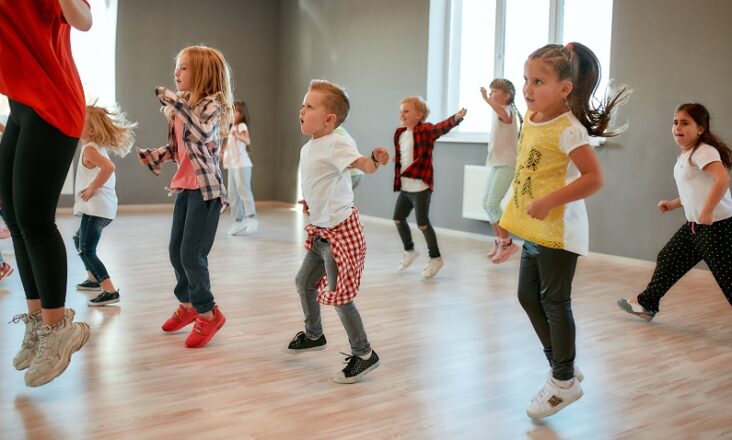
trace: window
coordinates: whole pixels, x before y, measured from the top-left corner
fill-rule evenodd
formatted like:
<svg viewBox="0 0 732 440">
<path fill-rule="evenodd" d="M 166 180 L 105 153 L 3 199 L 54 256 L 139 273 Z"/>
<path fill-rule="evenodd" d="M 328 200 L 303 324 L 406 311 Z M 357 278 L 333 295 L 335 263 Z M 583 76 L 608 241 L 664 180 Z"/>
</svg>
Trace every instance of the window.
<svg viewBox="0 0 732 440">
<path fill-rule="evenodd" d="M 493 78 L 502 77 L 512 81 L 517 91 L 516 104 L 520 112 L 527 110 L 522 95 L 524 62 L 531 52 L 549 42 L 579 41 L 591 48 L 601 61 L 603 75 L 597 92 L 603 94 L 607 86 L 610 58 L 612 15 L 612 0 L 476 0 L 430 0 L 430 18 L 427 98 L 433 110 L 432 120 L 445 117 L 463 107 L 469 108 L 469 118 L 445 138 L 454 141 L 486 141 L 490 125 L 490 109 L 479 94 L 480 86 L 487 87 Z"/>
</svg>

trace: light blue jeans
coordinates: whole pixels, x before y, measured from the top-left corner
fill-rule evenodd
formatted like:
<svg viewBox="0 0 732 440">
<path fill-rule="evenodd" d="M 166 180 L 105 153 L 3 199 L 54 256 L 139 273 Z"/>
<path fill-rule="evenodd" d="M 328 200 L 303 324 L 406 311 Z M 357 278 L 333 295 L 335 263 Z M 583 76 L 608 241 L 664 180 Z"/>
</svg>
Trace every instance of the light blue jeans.
<svg viewBox="0 0 732 440">
<path fill-rule="evenodd" d="M 228 169 L 228 181 L 227 188 L 231 206 L 232 219 L 235 221 L 243 221 L 245 217 L 252 217 L 256 215 L 255 202 L 251 186 L 252 167 L 243 167 L 241 168 L 232 168 Z"/>
<path fill-rule="evenodd" d="M 502 215 L 502 211 L 500 204 L 506 193 L 514 177 L 514 169 L 507 166 L 490 166 L 489 172 L 483 200 L 483 208 L 487 213 L 489 218 L 489 222 L 493 224 L 497 223 L 500 219 Z"/>
</svg>

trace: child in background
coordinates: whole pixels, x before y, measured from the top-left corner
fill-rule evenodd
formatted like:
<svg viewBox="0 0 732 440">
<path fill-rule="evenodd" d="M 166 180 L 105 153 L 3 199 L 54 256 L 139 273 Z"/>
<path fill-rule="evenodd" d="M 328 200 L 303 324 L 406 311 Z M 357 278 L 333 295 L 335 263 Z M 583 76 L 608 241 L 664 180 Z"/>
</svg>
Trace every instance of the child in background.
<svg viewBox="0 0 732 440">
<path fill-rule="evenodd" d="M 233 118 L 233 98 L 231 92 L 229 65 L 218 50 L 202 46 L 189 46 L 178 54 L 174 76 L 178 90 L 177 94 L 162 87 L 156 88 L 157 97 L 161 101 L 169 127 L 168 145 L 155 149 L 138 149 L 140 163 L 147 166 L 156 176 L 161 172 L 160 164 L 173 159 L 177 163 L 178 169 L 169 186 L 176 194 L 169 248 L 170 259 L 177 281 L 174 292 L 179 304 L 173 314 L 162 326 L 164 332 L 174 332 L 194 322 L 194 326 L 184 344 L 191 349 L 205 346 L 225 323 L 226 319 L 216 304 L 211 291 L 207 257 L 213 245 L 221 211 L 227 206 L 226 193 L 218 159 L 222 139 Z"/>
<path fill-rule="evenodd" d="M 488 216 L 496 238 L 494 248 L 489 252 L 488 257 L 493 263 L 498 264 L 505 261 L 519 249 L 513 242 L 506 230 L 499 225 L 499 221 L 502 215 L 502 210 L 500 204 L 510 186 L 513 179 L 516 162 L 519 126 L 517 119 L 522 123 L 523 121 L 514 104 L 515 94 L 514 85 L 508 80 L 499 78 L 492 81 L 489 86 L 490 94 L 481 86 L 481 92 L 483 99 L 492 107 L 491 137 L 488 144 L 488 151 L 486 159 L 486 165 L 489 169 L 483 202 L 483 206 Z"/>
<path fill-rule="evenodd" d="M 250 119 L 247 104 L 243 101 L 234 101 L 234 121 L 227 139 L 222 148 L 223 154 L 223 167 L 228 170 L 228 182 L 227 186 L 233 223 L 228 232 L 231 236 L 243 233 L 251 233 L 256 231 L 258 227 L 254 197 L 251 186 L 251 181 L 253 165 L 250 156 L 252 150 L 249 127 Z"/>
<path fill-rule="evenodd" d="M 598 108 L 590 104 L 600 77 L 600 64 L 593 51 L 578 42 L 565 45 L 549 44 L 533 52 L 524 65 L 525 84 L 523 90 L 528 109 L 521 132 L 512 196 L 500 221 L 501 227 L 524 239 L 519 275 L 518 296 L 542 345 L 552 371 L 545 384 L 532 400 L 527 411 L 528 416 L 535 419 L 550 416 L 582 397 L 581 374 L 575 367 L 575 325 L 571 305 L 571 291 L 578 255 L 588 255 L 589 229 L 584 199 L 603 187 L 603 178 L 599 162 L 589 143 L 589 136 L 613 136 L 618 134 L 608 130 L 612 113 L 626 95 L 625 89 L 608 97 Z"/>
<path fill-rule="evenodd" d="M 400 120 L 402 127 L 397 129 L 394 136 L 395 154 L 393 159 L 395 163 L 394 191 L 399 193 L 394 210 L 393 218 L 403 244 L 404 251 L 399 271 L 405 271 L 419 255 L 415 248 L 407 218 L 414 208 L 418 227 L 422 231 L 428 246 L 429 260 L 422 273 L 423 278 L 432 278 L 444 265 L 439 249 L 435 232 L 429 220 L 429 209 L 432 193 L 434 189 L 433 180 L 434 173 L 432 160 L 435 141 L 440 137 L 462 122 L 467 110 L 463 108 L 454 115 L 436 125 L 425 121 L 430 112 L 425 100 L 417 95 L 402 99 L 400 110 Z"/>
<path fill-rule="evenodd" d="M 349 135 L 336 130 L 347 118 L 350 108 L 348 96 L 342 88 L 328 81 L 312 80 L 299 113 L 301 132 L 312 137 L 302 148 L 300 154 L 300 169 L 304 211 L 310 216 L 305 246 L 308 251 L 296 277 L 296 284 L 305 318 L 305 330 L 297 333 L 283 350 L 291 354 L 322 350 L 327 346 L 320 319 L 320 304 L 334 306 L 348 336 L 352 354 L 346 357 L 346 366 L 332 378 L 336 383 L 355 383 L 379 365 L 379 356 L 371 349 L 360 314 L 353 301 L 359 289 L 366 251 L 363 229 L 357 211 L 353 206 L 353 193 L 349 168 L 357 168 L 366 173 L 372 173 L 388 162 L 389 156 L 387 149 L 376 147 L 369 157 L 361 156 Z"/>
<path fill-rule="evenodd" d="M 673 120 L 672 133 L 681 151 L 674 168 L 674 177 L 676 181 L 679 197 L 673 200 L 663 200 L 658 203 L 659 210 L 663 213 L 683 207 L 687 222 L 679 229 L 659 253 L 656 267 L 651 280 L 644 292 L 631 299 L 620 299 L 617 304 L 625 311 L 649 321 L 658 313 L 660 300 L 677 281 L 702 260 L 706 262 L 727 300 L 732 306 L 732 199 L 729 188 L 729 170 L 732 165 L 732 152 L 729 147 L 712 133 L 710 127 L 710 116 L 703 104 L 689 103 L 677 107 Z"/>
<path fill-rule="evenodd" d="M 75 197 L 74 214 L 81 216 L 80 226 L 74 237 L 75 246 L 87 271 L 88 279 L 77 285 L 77 289 L 100 291 L 98 296 L 88 301 L 89 306 L 101 306 L 119 302 L 119 290 L 115 288 L 106 268 L 97 255 L 97 247 L 103 229 L 111 223 L 116 216 L 118 201 L 115 189 L 116 180 L 114 163 L 109 159 L 108 150 L 123 157 L 128 153 L 134 142 L 134 131 L 135 123 L 130 123 L 123 112 L 110 111 L 95 104 L 86 106 L 86 121 L 80 140 L 84 145 L 81 150 L 75 181 L 76 193 Z"/>
</svg>

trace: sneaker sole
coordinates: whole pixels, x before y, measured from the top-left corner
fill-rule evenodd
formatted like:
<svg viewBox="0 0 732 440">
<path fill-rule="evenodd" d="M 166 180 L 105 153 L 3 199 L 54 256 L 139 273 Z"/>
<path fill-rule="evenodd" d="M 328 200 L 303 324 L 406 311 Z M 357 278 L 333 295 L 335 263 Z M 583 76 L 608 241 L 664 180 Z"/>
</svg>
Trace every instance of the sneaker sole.
<svg viewBox="0 0 732 440">
<path fill-rule="evenodd" d="M 543 414 L 536 414 L 532 415 L 527 410 L 527 415 L 534 420 L 538 419 L 542 419 L 553 415 L 580 399 L 584 393 L 580 388 L 580 392 L 573 400 L 565 400 L 558 405 L 550 409 L 547 413 Z"/>
<path fill-rule="evenodd" d="M 432 278 L 437 275 L 444 265 L 444 263 L 442 267 L 441 265 L 434 273 L 430 275 L 428 274 L 422 273 L 422 277 L 425 279 L 429 279 Z"/>
<path fill-rule="evenodd" d="M 367 374 L 377 368 L 380 364 L 380 360 L 359 374 L 355 376 L 348 378 L 341 378 L 337 375 L 332 377 L 333 381 L 340 384 L 352 384 L 358 382 L 364 378 Z"/>
<path fill-rule="evenodd" d="M 119 303 L 121 299 L 118 298 L 114 299 L 101 302 L 92 302 L 90 299 L 88 302 L 88 306 L 94 307 L 98 307 L 112 304 Z"/>
<path fill-rule="evenodd" d="M 35 382 L 29 383 L 26 379 L 26 385 L 29 387 L 37 387 L 49 383 L 62 374 L 67 368 L 70 363 L 72 355 L 77 351 L 79 351 L 87 342 L 90 336 L 90 328 L 88 324 L 84 323 L 74 323 L 79 325 L 82 330 L 81 341 L 77 344 L 67 346 L 68 350 L 61 357 L 61 361 L 56 365 L 54 367 L 49 374 L 40 379 Z"/>
<path fill-rule="evenodd" d="M 204 341 L 194 346 L 190 346 L 186 344 L 186 347 L 195 349 L 196 348 L 201 348 L 208 344 L 210 341 L 218 332 L 224 325 L 226 323 L 226 319 L 227 318 L 223 317 L 222 322 L 216 327 L 216 331 L 211 333 Z"/>
<path fill-rule="evenodd" d="M 655 317 L 645 313 L 633 311 L 632 306 L 628 302 L 628 301 L 624 299 L 617 300 L 617 305 L 624 311 L 630 314 L 641 318 L 646 321 L 650 321 Z"/>
<path fill-rule="evenodd" d="M 101 287 L 97 288 L 85 287 L 78 287 L 77 285 L 76 290 L 81 291 L 96 292 L 100 292 L 102 291 Z"/>
<path fill-rule="evenodd" d="M 296 355 L 307 352 L 324 351 L 327 347 L 327 343 L 320 346 L 310 348 L 302 349 L 297 350 L 288 348 L 289 343 L 282 346 L 280 350 L 284 353 L 292 355 Z"/>
</svg>

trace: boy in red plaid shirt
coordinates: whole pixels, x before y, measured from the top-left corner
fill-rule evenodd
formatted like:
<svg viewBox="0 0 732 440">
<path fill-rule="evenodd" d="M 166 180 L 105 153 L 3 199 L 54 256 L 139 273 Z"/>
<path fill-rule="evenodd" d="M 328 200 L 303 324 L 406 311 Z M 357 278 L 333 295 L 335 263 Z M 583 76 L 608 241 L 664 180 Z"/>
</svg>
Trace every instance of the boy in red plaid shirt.
<svg viewBox="0 0 732 440">
<path fill-rule="evenodd" d="M 423 278 L 432 278 L 444 264 L 438 246 L 435 232 L 429 220 L 429 209 L 433 188 L 433 152 L 435 141 L 461 123 L 467 111 L 464 107 L 454 115 L 443 121 L 436 124 L 424 122 L 429 113 L 429 109 L 424 99 L 418 96 L 405 97 L 401 102 L 400 117 L 401 127 L 397 129 L 394 136 L 395 154 L 393 158 L 395 165 L 394 191 L 400 191 L 395 207 L 393 218 L 404 247 L 404 252 L 399 271 L 405 271 L 420 254 L 415 249 L 407 219 L 413 208 L 418 226 L 425 236 L 429 252 L 429 260 L 422 273 Z"/>
<path fill-rule="evenodd" d="M 327 81 L 312 80 L 299 113 L 301 132 L 312 137 L 301 149 L 300 158 L 301 185 L 305 212 L 310 215 L 310 224 L 305 228 L 308 234 L 305 245 L 308 251 L 295 280 L 305 318 L 305 330 L 298 332 L 284 349 L 286 353 L 294 354 L 325 349 L 326 343 L 320 317 L 320 304 L 334 305 L 348 336 L 352 354 L 346 357 L 346 367 L 332 378 L 336 383 L 355 383 L 379 365 L 379 357 L 371 348 L 359 313 L 353 301 L 358 291 L 365 258 L 365 243 L 362 224 L 354 207 L 350 169 L 355 168 L 370 174 L 389 161 L 389 152 L 383 147 L 376 147 L 368 158 L 359 154 L 352 138 L 333 131 L 344 122 L 350 109 L 349 99 L 342 88 Z"/>
</svg>

